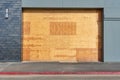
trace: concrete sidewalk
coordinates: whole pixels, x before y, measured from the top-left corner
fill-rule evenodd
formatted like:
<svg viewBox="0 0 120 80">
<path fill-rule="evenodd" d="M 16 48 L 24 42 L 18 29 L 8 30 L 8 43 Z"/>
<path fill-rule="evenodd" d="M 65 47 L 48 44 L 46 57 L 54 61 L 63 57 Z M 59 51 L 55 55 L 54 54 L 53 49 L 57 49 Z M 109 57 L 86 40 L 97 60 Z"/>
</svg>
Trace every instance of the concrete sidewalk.
<svg viewBox="0 0 120 80">
<path fill-rule="evenodd" d="M 120 72 L 120 63 L 59 63 L 55 62 L 51 63 L 47 62 L 46 63 L 42 62 L 8 62 L 4 63 L 0 63 L 0 72 L 44 72 L 42 73 L 47 72 L 59 72 L 63 73 L 66 72 L 70 73 L 68 72 L 74 72 L 72 73 L 77 72 Z"/>
</svg>

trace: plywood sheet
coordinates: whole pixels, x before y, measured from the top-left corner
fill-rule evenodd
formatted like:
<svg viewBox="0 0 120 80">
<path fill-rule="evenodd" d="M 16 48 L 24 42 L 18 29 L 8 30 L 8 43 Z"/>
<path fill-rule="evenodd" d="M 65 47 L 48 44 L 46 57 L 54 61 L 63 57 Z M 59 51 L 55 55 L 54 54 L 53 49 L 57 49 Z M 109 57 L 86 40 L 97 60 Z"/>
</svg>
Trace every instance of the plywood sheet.
<svg viewBox="0 0 120 80">
<path fill-rule="evenodd" d="M 49 10 L 35 9 L 24 9 L 23 12 L 23 57 L 23 61 L 64 61 L 62 62 L 66 61 L 73 62 L 71 61 L 86 62 L 97 62 L 101 60 L 102 58 L 102 22 L 101 11 L 99 10 L 57 10 L 53 9 Z"/>
<path fill-rule="evenodd" d="M 74 22 L 51 22 L 50 25 L 50 35 L 76 35 L 76 23 Z"/>
</svg>

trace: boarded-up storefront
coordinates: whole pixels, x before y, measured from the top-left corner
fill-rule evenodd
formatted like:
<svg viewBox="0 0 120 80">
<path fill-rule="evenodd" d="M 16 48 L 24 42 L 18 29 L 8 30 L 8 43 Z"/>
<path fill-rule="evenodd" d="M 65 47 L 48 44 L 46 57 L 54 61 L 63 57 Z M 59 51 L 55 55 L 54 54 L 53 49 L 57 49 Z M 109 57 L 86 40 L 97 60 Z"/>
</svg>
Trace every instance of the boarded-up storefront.
<svg viewBox="0 0 120 80">
<path fill-rule="evenodd" d="M 102 20 L 101 15 L 102 15 L 100 10 L 87 9 L 83 10 L 79 9 L 65 9 L 67 10 L 59 9 L 60 10 L 54 9 L 24 9 L 23 12 L 23 47 L 22 51 L 23 55 L 22 54 L 23 61 L 34 61 L 53 62 L 97 62 L 102 60 Z"/>
</svg>

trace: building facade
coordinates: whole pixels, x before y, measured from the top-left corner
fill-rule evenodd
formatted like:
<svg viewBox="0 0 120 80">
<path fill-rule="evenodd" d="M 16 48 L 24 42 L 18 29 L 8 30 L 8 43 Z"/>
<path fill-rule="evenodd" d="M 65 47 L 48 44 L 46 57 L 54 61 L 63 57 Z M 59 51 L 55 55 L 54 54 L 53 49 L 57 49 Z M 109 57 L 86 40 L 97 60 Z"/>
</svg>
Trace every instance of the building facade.
<svg viewBox="0 0 120 80">
<path fill-rule="evenodd" d="M 112 0 L 106 1 L 108 0 L 1 0 L 0 3 L 0 59 L 1 63 L 3 61 L 7 62 L 11 61 L 15 62 L 24 61 L 32 61 L 57 62 L 61 61 L 66 62 L 120 62 L 120 42 L 119 44 L 120 39 L 119 35 L 120 31 L 120 10 L 119 12 L 120 4 L 119 6 L 120 1 L 118 0 L 114 1 Z"/>
</svg>

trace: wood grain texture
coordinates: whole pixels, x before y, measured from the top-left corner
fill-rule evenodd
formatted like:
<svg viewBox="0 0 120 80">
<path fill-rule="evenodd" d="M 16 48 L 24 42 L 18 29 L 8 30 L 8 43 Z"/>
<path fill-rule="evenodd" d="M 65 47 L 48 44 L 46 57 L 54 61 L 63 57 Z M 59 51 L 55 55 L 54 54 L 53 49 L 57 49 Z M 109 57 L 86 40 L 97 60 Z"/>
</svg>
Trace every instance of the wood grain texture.
<svg viewBox="0 0 120 80">
<path fill-rule="evenodd" d="M 102 18 L 101 14 L 102 15 L 100 10 L 57 10 L 53 9 L 49 10 L 35 9 L 24 9 L 23 12 L 23 56 L 23 61 L 56 61 L 60 62 L 61 61 L 66 62 L 70 61 L 68 62 L 97 62 L 102 60 Z"/>
<path fill-rule="evenodd" d="M 22 55 L 23 59 L 23 61 L 29 61 L 30 59 L 30 49 L 28 48 L 23 48 L 23 53 L 25 54 Z"/>
<path fill-rule="evenodd" d="M 76 23 L 74 22 L 50 22 L 50 35 L 76 35 Z"/>
<path fill-rule="evenodd" d="M 98 59 L 99 55 L 97 54 L 99 50 L 96 48 L 80 48 L 75 50 L 78 50 L 76 51 L 77 55 L 76 58 L 77 56 L 77 61 L 82 62 L 95 62 L 99 61 L 99 57 Z"/>
<path fill-rule="evenodd" d="M 23 22 L 23 26 L 24 24 L 23 29 L 23 34 L 25 35 L 29 35 L 30 33 L 30 22 Z"/>
</svg>

